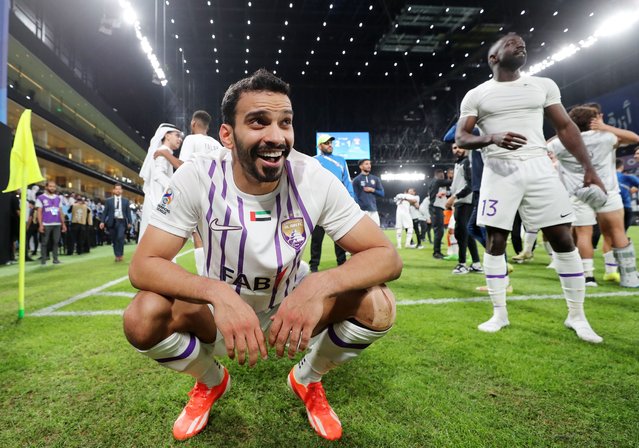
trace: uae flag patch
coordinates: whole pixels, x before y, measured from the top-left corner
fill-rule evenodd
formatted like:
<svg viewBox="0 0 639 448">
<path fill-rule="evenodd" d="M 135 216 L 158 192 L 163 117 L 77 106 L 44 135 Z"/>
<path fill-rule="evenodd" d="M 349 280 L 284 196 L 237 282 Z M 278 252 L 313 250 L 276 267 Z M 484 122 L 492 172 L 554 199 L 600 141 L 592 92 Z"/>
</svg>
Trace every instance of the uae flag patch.
<svg viewBox="0 0 639 448">
<path fill-rule="evenodd" d="M 270 210 L 268 211 L 250 211 L 250 221 L 270 221 L 271 219 L 271 212 Z"/>
</svg>

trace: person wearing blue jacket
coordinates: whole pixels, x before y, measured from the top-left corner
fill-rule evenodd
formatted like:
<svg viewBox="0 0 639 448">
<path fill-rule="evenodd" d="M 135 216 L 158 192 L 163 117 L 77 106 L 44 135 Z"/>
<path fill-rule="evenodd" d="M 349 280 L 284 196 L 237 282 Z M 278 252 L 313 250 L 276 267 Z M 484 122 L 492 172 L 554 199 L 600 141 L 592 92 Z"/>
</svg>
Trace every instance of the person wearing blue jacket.
<svg viewBox="0 0 639 448">
<path fill-rule="evenodd" d="M 624 163 L 622 159 L 616 159 L 616 163 L 617 177 L 623 204 L 624 212 L 624 227 L 626 232 L 632 221 L 632 213 L 631 198 L 632 188 L 636 191 L 639 186 L 639 177 L 623 173 Z"/>
<path fill-rule="evenodd" d="M 370 174 L 371 170 L 371 163 L 370 159 L 361 159 L 358 164 L 361 172 L 353 179 L 352 184 L 356 201 L 362 210 L 375 222 L 380 226 L 380 220 L 377 207 L 377 200 L 376 196 L 384 197 L 384 189 L 380 178 L 374 175 Z"/>
<path fill-rule="evenodd" d="M 333 173 L 341 182 L 345 187 L 353 199 L 356 199 L 346 161 L 344 158 L 333 154 L 333 142 L 335 138 L 327 134 L 320 134 L 317 140 L 317 144 L 321 153 L 315 157 L 323 167 Z M 322 245 L 325 232 L 323 227 L 315 226 L 312 233 L 311 240 L 311 257 L 309 263 L 311 272 L 317 272 L 321 257 Z M 346 252 L 335 242 L 335 253 L 338 266 L 346 262 Z"/>
</svg>

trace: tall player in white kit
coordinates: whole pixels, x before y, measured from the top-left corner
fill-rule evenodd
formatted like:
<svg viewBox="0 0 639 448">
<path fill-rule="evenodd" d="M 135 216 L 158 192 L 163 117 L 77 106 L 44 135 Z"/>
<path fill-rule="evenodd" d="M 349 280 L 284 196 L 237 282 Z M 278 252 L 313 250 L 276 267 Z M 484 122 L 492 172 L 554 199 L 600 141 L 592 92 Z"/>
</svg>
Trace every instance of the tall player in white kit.
<svg viewBox="0 0 639 448">
<path fill-rule="evenodd" d="M 226 355 L 242 364 L 255 365 L 259 357 L 266 359 L 267 349 L 264 331 L 268 331 L 268 341 L 280 358 L 286 350 L 290 358 L 312 345 L 312 349 L 291 370 L 287 379 L 290 388 L 305 404 L 309 421 L 319 435 L 332 441 L 342 436 L 341 422 L 328 403 L 321 381 L 323 374 L 359 355 L 365 348 L 388 332 L 395 319 L 395 298 L 384 282 L 397 278 L 403 269 L 399 254 L 377 225 L 361 211 L 339 180 L 315 160 L 294 150 L 293 113 L 287 84 L 263 69 L 229 87 L 223 100 L 220 140 L 226 148 L 212 159 L 197 157 L 179 167 L 151 219 L 150 225 L 130 264 L 130 282 L 140 290 L 124 314 L 124 332 L 130 343 L 142 353 L 170 369 L 191 375 L 197 380 L 187 405 L 173 425 L 173 436 L 181 441 L 197 434 L 205 427 L 212 404 L 230 388 L 229 372 L 213 358 Z M 347 262 L 335 269 L 303 275 L 302 253 L 315 225 L 323 226 L 330 237 L 353 255 Z M 207 230 L 202 234 L 206 258 L 206 277 L 193 275 L 171 261 L 196 227 Z"/>
<path fill-rule="evenodd" d="M 602 338 L 593 331 L 584 314 L 585 282 L 583 266 L 571 235 L 570 225 L 574 215 L 568 194 L 548 156 L 543 131 L 543 117 L 548 117 L 557 131 L 558 138 L 583 167 L 585 185 L 595 184 L 605 190 L 590 161 L 579 131 L 562 106 L 558 86 L 551 79 L 520 75 L 520 69 L 526 62 L 526 47 L 522 38 L 515 34 L 508 34 L 494 43 L 488 52 L 488 62 L 494 77 L 468 92 L 462 101 L 456 136 L 456 145 L 468 149 L 482 149 L 484 165 L 478 208 L 478 224 L 487 227 L 487 241 L 484 263 L 487 285 L 493 305 L 493 316 L 477 328 L 483 332 L 496 332 L 509 324 L 506 306 L 507 268 L 504 256 L 508 234 L 511 230 L 515 214 L 519 211 L 526 228 L 542 229 L 555 252 L 555 264 L 568 306 L 568 315 L 564 323 L 566 327 L 573 329 L 581 340 L 593 343 L 603 342 Z M 477 137 L 471 133 L 476 124 L 483 134 Z"/>
</svg>

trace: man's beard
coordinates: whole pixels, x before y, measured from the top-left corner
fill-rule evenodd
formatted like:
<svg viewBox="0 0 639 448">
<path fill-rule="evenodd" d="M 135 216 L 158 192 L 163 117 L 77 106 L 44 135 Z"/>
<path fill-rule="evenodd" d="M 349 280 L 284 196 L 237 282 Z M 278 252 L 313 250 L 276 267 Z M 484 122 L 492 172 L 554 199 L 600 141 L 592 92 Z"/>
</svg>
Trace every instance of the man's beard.
<svg viewBox="0 0 639 448">
<path fill-rule="evenodd" d="M 283 150 L 282 158 L 286 159 L 292 149 L 286 144 L 274 145 L 255 145 L 247 149 L 234 133 L 234 138 L 236 149 L 235 153 L 242 167 L 249 176 L 260 182 L 268 183 L 278 181 L 282 175 L 284 164 L 282 164 L 278 167 L 270 167 L 262 165 L 262 172 L 258 171 L 257 160 L 260 158 L 258 154 L 269 150 Z"/>
</svg>

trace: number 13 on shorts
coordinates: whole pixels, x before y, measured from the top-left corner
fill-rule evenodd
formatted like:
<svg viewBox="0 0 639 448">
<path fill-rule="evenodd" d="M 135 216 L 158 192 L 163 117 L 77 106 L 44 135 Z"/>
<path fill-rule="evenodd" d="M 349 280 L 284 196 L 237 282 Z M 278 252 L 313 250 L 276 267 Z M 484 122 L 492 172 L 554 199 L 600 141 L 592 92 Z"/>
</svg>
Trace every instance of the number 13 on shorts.
<svg viewBox="0 0 639 448">
<path fill-rule="evenodd" d="M 487 199 L 481 201 L 481 215 L 490 217 L 494 216 L 497 212 L 496 205 L 497 207 L 498 201 L 499 200 Z"/>
</svg>

